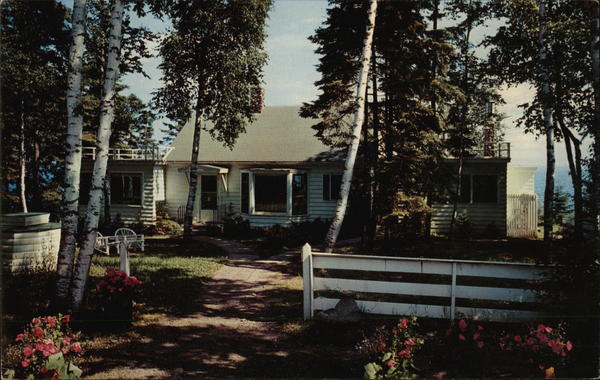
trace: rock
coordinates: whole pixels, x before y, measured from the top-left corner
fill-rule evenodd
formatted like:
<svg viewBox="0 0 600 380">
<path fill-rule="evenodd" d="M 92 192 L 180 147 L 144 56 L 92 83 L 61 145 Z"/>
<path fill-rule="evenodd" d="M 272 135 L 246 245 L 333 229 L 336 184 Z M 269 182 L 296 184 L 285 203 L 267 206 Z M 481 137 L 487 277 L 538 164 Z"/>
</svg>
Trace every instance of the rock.
<svg viewBox="0 0 600 380">
<path fill-rule="evenodd" d="M 348 298 L 344 298 L 339 301 L 334 308 L 318 312 L 316 316 L 326 319 L 333 320 L 358 320 L 360 317 L 360 311 L 354 299 Z"/>
</svg>

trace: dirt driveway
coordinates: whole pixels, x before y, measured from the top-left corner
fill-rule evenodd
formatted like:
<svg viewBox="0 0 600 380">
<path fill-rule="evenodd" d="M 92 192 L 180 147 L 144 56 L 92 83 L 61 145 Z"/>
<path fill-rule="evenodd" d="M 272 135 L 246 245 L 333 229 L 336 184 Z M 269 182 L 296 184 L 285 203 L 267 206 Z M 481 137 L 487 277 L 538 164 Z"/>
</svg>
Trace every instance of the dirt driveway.
<svg viewBox="0 0 600 380">
<path fill-rule="evenodd" d="M 288 253 L 261 260 L 249 250 L 234 243 L 211 240 L 229 251 L 229 260 L 203 288 L 205 292 L 201 299 L 192 300 L 195 312 L 134 327 L 136 339 L 113 345 L 99 355 L 103 359 L 101 363 L 93 363 L 87 374 L 90 378 L 157 378 L 209 376 L 220 377 L 354 377 L 358 374 L 352 348 L 355 337 L 321 324 L 303 322 L 301 317 L 302 281 L 299 275 L 299 254 Z"/>
</svg>

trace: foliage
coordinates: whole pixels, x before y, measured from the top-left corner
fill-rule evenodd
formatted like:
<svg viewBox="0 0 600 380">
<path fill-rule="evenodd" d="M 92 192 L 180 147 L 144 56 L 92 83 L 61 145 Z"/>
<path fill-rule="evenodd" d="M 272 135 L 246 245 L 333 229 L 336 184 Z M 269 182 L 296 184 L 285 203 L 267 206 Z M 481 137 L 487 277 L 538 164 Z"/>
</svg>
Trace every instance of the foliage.
<svg viewBox="0 0 600 380">
<path fill-rule="evenodd" d="M 417 322 L 417 317 L 408 318 L 404 317 L 395 326 L 386 329 L 385 325 L 378 327 L 372 336 L 365 337 L 357 347 L 360 352 L 368 357 L 369 363 L 364 366 L 364 379 L 392 379 L 415 378 L 417 369 L 414 364 L 414 355 L 426 341 L 416 332 Z"/>
<path fill-rule="evenodd" d="M 25 269 L 17 272 L 3 271 L 2 276 L 3 287 L 2 300 L 3 314 L 9 314 L 13 315 L 20 320 L 28 319 L 45 312 L 48 308 L 52 297 L 53 285 L 56 280 L 56 271 L 48 268 L 44 269 Z"/>
<path fill-rule="evenodd" d="M 413 239 L 425 235 L 425 230 L 429 227 L 425 224 L 427 215 L 431 210 L 423 197 L 416 196 L 408 197 L 399 192 L 390 213 L 386 215 L 382 218 L 382 223 L 385 227 L 386 239 Z"/>
<path fill-rule="evenodd" d="M 553 212 L 554 218 L 556 223 L 562 225 L 566 223 L 565 218 L 569 216 L 572 212 L 572 206 L 571 201 L 572 197 L 559 186 L 554 190 Z"/>
<path fill-rule="evenodd" d="M 82 371 L 73 364 L 82 352 L 81 344 L 78 340 L 78 335 L 71 332 L 68 325 L 71 316 L 58 314 L 57 316 L 36 317 L 28 324 L 23 332 L 17 335 L 15 342 L 7 351 L 7 367 L 12 368 L 13 372 L 8 373 L 9 377 L 14 377 L 31 379 L 41 377 L 57 379 L 71 379 L 80 378 Z"/>
<path fill-rule="evenodd" d="M 127 276 L 124 271 L 108 268 L 104 277 L 97 285 L 96 288 L 97 292 L 103 295 L 111 295 L 117 293 L 122 293 L 128 291 L 133 291 L 138 286 L 143 283 L 134 276 Z"/>
<path fill-rule="evenodd" d="M 456 236 L 464 239 L 471 238 L 473 235 L 474 226 L 472 221 L 467 211 L 458 214 L 456 221 Z"/>
<path fill-rule="evenodd" d="M 230 210 L 223 219 L 223 236 L 227 238 L 232 238 L 243 239 L 249 237 L 253 235 L 252 229 L 248 220 L 242 216 Z"/>
<path fill-rule="evenodd" d="M 151 235 L 177 235 L 181 233 L 182 229 L 179 223 L 171 219 L 163 218 L 157 219 L 156 224 L 149 227 L 144 232 Z"/>
</svg>

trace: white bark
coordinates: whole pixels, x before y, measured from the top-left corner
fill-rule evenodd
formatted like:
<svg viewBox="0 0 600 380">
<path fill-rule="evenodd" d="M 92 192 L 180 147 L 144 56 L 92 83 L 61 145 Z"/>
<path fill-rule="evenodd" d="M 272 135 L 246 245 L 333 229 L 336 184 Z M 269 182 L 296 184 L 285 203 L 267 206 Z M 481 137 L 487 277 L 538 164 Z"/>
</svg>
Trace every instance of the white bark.
<svg viewBox="0 0 600 380">
<path fill-rule="evenodd" d="M 26 196 L 26 186 L 25 182 L 26 174 L 25 146 L 25 113 L 23 104 L 23 100 L 21 101 L 20 124 L 20 156 L 19 161 L 20 165 L 19 184 L 21 204 L 23 212 L 28 212 Z"/>
<path fill-rule="evenodd" d="M 593 176 L 595 183 L 595 190 L 594 192 L 596 208 L 596 228 L 600 234 L 600 46 L 600 6 L 598 1 L 592 2 L 592 15 L 591 19 L 592 33 L 590 44 L 592 63 L 594 98 L 594 118 L 592 132 L 594 139 L 594 159 L 595 163 Z"/>
<path fill-rule="evenodd" d="M 70 50 L 67 97 L 67 114 L 68 122 L 66 140 L 66 148 L 64 188 L 62 206 L 62 221 L 61 240 L 57 266 L 58 282 L 57 280 L 56 296 L 61 308 L 65 306 L 68 294 L 72 273 L 78 223 L 79 187 L 81 160 L 81 142 L 83 123 L 83 117 L 81 111 L 81 89 L 84 41 L 84 29 L 86 0 L 74 0 L 72 19 L 71 44 Z"/>
<path fill-rule="evenodd" d="M 184 240 L 190 240 L 192 236 L 193 218 L 194 208 L 197 190 L 198 180 L 198 174 L 197 170 L 198 166 L 198 160 L 201 132 L 202 114 L 199 105 L 200 96 L 199 95 L 195 113 L 195 119 L 193 139 L 189 181 L 188 196 L 184 220 Z"/>
<path fill-rule="evenodd" d="M 122 25 L 124 9 L 124 4 L 122 0 L 115 0 L 111 10 L 111 22 L 108 53 L 105 75 L 98 132 L 96 146 L 96 156 L 92 178 L 89 200 L 86 214 L 82 240 L 74 275 L 72 287 L 72 309 L 77 312 L 81 307 L 96 239 L 99 219 L 102 208 L 102 198 L 108 159 L 109 143 L 114 117 L 114 106 L 115 86 L 118 75 L 119 58 L 122 36 Z"/>
<path fill-rule="evenodd" d="M 553 213 L 554 189 L 554 178 L 555 160 L 553 130 L 553 109 L 550 97 L 551 95 L 550 82 L 547 64 L 546 45 L 545 37 L 546 27 L 546 16 L 544 0 L 538 0 L 539 12 L 539 61 L 541 73 L 541 86 L 544 109 L 543 108 L 544 127 L 546 138 L 547 164 L 546 171 L 546 180 L 544 198 L 544 240 L 548 241 L 552 239 L 552 232 L 554 217 Z"/>
<path fill-rule="evenodd" d="M 340 192 L 340 198 L 337 203 L 336 213 L 333 219 L 329 230 L 325 239 L 325 251 L 331 252 L 337 240 L 342 225 L 346 210 L 352 180 L 354 165 L 358 150 L 363 122 L 366 99 L 366 94 L 369 70 L 372 51 L 372 46 L 377 10 L 377 0 L 371 0 L 369 10 L 367 15 L 368 21 L 366 33 L 361 59 L 361 68 L 359 74 L 356 96 L 356 102 L 358 106 L 355 112 L 353 121 L 352 136 L 348 149 Z"/>
</svg>

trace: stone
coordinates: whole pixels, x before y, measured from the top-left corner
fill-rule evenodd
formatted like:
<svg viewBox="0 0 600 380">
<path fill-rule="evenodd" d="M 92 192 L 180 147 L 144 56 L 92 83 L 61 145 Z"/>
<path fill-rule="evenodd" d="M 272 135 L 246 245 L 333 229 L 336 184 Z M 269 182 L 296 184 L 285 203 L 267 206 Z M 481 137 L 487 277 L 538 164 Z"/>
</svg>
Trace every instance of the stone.
<svg viewBox="0 0 600 380">
<path fill-rule="evenodd" d="M 355 320 L 359 319 L 361 313 L 356 301 L 350 298 L 344 298 L 339 301 L 334 308 L 318 312 L 316 316 L 322 318 L 332 320 Z"/>
</svg>

